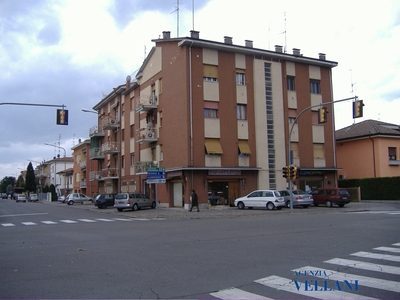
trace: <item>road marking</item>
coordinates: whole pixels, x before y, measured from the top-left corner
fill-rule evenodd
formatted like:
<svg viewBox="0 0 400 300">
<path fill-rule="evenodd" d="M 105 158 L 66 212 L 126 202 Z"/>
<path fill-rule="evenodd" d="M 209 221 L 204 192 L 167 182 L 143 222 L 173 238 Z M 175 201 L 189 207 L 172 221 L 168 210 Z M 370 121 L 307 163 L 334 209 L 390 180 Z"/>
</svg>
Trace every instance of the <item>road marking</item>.
<svg viewBox="0 0 400 300">
<path fill-rule="evenodd" d="M 57 224 L 56 222 L 50 221 L 40 221 L 43 223 L 48 225 Z"/>
<path fill-rule="evenodd" d="M 211 296 L 221 299 L 228 299 L 226 300 L 233 299 L 272 299 L 255 294 L 251 293 L 235 288 L 227 288 L 229 289 L 222 290 L 214 293 L 210 293 Z"/>
<path fill-rule="evenodd" d="M 333 264 L 349 267 L 366 270 L 380 272 L 388 273 L 393 274 L 400 275 L 400 268 L 398 267 L 394 267 L 385 265 L 381 265 L 372 263 L 358 261 L 345 259 L 336 258 L 329 260 L 323 262 Z"/>
<path fill-rule="evenodd" d="M 36 225 L 38 224 L 31 222 L 20 222 L 24 225 L 31 226 Z"/>
<path fill-rule="evenodd" d="M 108 219 L 97 219 L 95 220 L 107 222 L 112 222 L 116 220 Z"/>
<path fill-rule="evenodd" d="M 353 212 L 351 213 L 362 214 L 391 214 L 395 215 L 400 214 L 400 211 L 362 211 L 358 212 Z"/>
<path fill-rule="evenodd" d="M 302 295 L 308 298 L 310 297 L 314 298 L 323 299 L 357 299 L 355 298 L 364 299 L 377 299 L 375 298 L 370 298 L 362 295 L 354 294 L 336 290 L 321 291 L 319 290 L 311 290 L 314 286 L 310 286 L 310 290 L 306 290 L 302 287 L 299 290 L 296 286 L 293 280 L 277 276 L 270 276 L 260 279 L 256 280 L 255 282 L 265 286 L 284 291 Z"/>
<path fill-rule="evenodd" d="M 333 271 L 324 269 L 322 271 L 320 268 L 308 266 L 297 269 L 291 271 L 306 272 L 313 270 L 319 270 L 315 273 L 314 277 L 322 278 L 332 280 L 337 280 L 341 282 L 347 280 L 350 284 L 358 281 L 358 285 L 374 288 L 396 292 L 400 292 L 400 283 L 395 281 L 385 280 L 369 277 Z"/>
<path fill-rule="evenodd" d="M 132 221 L 132 219 L 128 219 L 118 218 L 114 218 L 114 220 L 119 221 Z"/>
<path fill-rule="evenodd" d="M 14 217 L 25 216 L 29 216 L 42 215 L 49 214 L 47 213 L 33 213 L 31 214 L 22 214 L 6 215 L 0 215 L 0 217 Z"/>
<path fill-rule="evenodd" d="M 396 253 L 400 253 L 400 248 L 383 247 L 376 247 L 378 248 L 374 248 L 374 250 L 378 250 L 390 252 Z"/>
<path fill-rule="evenodd" d="M 67 224 L 78 223 L 77 221 L 69 220 L 60 220 L 60 222 L 67 223 Z"/>
<path fill-rule="evenodd" d="M 396 243 L 394 244 L 392 245 L 394 246 L 400 246 L 400 243 Z"/>
<path fill-rule="evenodd" d="M 14 224 L 10 223 L 2 223 L 1 225 L 5 227 L 9 227 L 16 226 Z"/>
<path fill-rule="evenodd" d="M 96 220 L 86 219 L 78 219 L 78 221 L 86 222 L 90 223 L 91 222 L 98 222 Z"/>
<path fill-rule="evenodd" d="M 385 254 L 381 254 L 366 252 L 361 251 L 359 252 L 358 252 L 351 254 L 350 255 L 367 258 L 378 259 L 392 261 L 396 262 L 400 262 L 400 256 L 397 256 Z"/>
</svg>

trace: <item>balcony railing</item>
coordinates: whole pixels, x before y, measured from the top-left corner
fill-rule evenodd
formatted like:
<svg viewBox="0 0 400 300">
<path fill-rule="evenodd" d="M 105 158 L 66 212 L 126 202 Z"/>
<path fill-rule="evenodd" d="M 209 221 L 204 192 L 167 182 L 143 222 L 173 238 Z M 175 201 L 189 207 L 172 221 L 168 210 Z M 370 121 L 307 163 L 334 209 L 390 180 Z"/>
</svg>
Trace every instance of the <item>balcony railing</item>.
<svg viewBox="0 0 400 300">
<path fill-rule="evenodd" d="M 142 95 L 136 98 L 136 112 L 145 111 L 149 111 L 153 109 L 157 108 L 157 96 L 153 94 L 149 96 L 147 95 Z"/>
<path fill-rule="evenodd" d="M 82 161 L 78 164 L 80 164 L 80 169 L 86 169 L 86 164 L 87 166 L 86 161 L 87 160 L 83 161 Z"/>
<path fill-rule="evenodd" d="M 89 176 L 89 180 L 92 181 L 94 180 L 103 181 L 107 179 L 118 179 L 119 177 L 119 169 L 115 168 L 106 168 L 108 169 L 103 169 L 99 171 L 94 171 L 90 172 Z"/>
<path fill-rule="evenodd" d="M 80 188 L 86 188 L 87 187 L 86 183 L 86 179 L 82 179 L 80 182 Z"/>
<path fill-rule="evenodd" d="M 110 130 L 115 129 L 119 127 L 119 120 L 115 117 L 110 116 L 106 116 L 101 119 L 101 124 L 103 128 L 103 130 Z"/>
<path fill-rule="evenodd" d="M 157 141 L 157 131 L 156 129 L 142 128 L 137 131 L 137 137 L 136 142 L 153 142 Z"/>
<path fill-rule="evenodd" d="M 93 137 L 97 136 L 100 137 L 104 137 L 104 133 L 103 128 L 101 125 L 97 125 L 92 127 L 89 129 L 89 137 Z"/>
<path fill-rule="evenodd" d="M 104 154 L 102 154 L 101 149 L 99 147 L 95 147 L 90 149 L 90 153 L 89 155 L 90 159 L 95 160 L 100 160 L 104 159 Z"/>
<path fill-rule="evenodd" d="M 138 174 L 143 173 L 141 174 L 146 174 L 149 167 L 150 168 L 157 168 L 158 166 L 158 162 L 156 161 L 141 161 L 135 163 L 135 173 Z"/>
<path fill-rule="evenodd" d="M 118 153 L 119 151 L 119 146 L 117 142 L 107 142 L 103 144 L 101 150 L 103 154 L 109 154 Z"/>
</svg>

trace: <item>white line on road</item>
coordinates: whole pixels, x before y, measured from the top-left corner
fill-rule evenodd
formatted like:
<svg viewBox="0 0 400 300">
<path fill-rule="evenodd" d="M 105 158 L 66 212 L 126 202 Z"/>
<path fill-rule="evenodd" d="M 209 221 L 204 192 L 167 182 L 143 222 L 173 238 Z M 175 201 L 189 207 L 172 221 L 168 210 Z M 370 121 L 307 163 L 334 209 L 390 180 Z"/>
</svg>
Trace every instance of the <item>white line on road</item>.
<svg viewBox="0 0 400 300">
<path fill-rule="evenodd" d="M 326 263 L 334 264 L 348 267 L 353 268 L 366 270 L 380 272 L 388 273 L 393 274 L 400 275 L 400 268 L 398 267 L 394 267 L 390 266 L 371 263 L 345 259 L 335 258 L 330 260 L 324 261 Z"/>
<path fill-rule="evenodd" d="M 56 222 L 50 221 L 40 221 L 43 223 L 48 225 L 57 224 Z"/>
<path fill-rule="evenodd" d="M 97 221 L 89 219 L 78 219 L 78 221 L 86 222 L 90 223 L 88 222 L 97 222 Z"/>
<path fill-rule="evenodd" d="M 380 254 L 368 252 L 367 252 L 362 251 L 358 252 L 351 254 L 350 255 L 367 258 L 378 259 L 392 261 L 396 262 L 400 262 L 400 256 L 390 255 L 384 254 Z"/>
<path fill-rule="evenodd" d="M 272 299 L 255 294 L 251 293 L 235 288 L 230 288 L 228 289 L 222 290 L 214 293 L 210 293 L 211 296 L 221 299 L 228 299 L 226 300 L 233 299 Z"/>
<path fill-rule="evenodd" d="M 34 213 L 30 214 L 22 214 L 6 215 L 0 215 L 0 217 L 12 217 L 27 216 L 42 215 L 49 214 L 47 213 Z"/>
<path fill-rule="evenodd" d="M 20 222 L 24 225 L 31 226 L 36 225 L 38 224 L 31 222 Z"/>
<path fill-rule="evenodd" d="M 16 226 L 14 224 L 10 223 L 2 223 L 1 225 L 5 227 L 9 227 Z"/>
<path fill-rule="evenodd" d="M 60 222 L 71 224 L 74 223 L 79 223 L 77 221 L 69 220 L 60 220 Z"/>
<path fill-rule="evenodd" d="M 382 247 L 376 247 L 378 248 L 374 248 L 374 250 L 387 251 L 387 252 L 400 253 L 400 248 L 383 247 Z"/>
</svg>

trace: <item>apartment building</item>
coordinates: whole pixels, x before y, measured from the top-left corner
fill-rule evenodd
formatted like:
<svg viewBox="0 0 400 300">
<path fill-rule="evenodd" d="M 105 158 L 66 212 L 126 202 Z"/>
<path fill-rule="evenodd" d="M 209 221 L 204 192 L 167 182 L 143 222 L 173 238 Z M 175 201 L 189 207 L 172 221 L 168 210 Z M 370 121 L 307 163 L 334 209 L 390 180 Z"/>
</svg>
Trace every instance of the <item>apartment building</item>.
<svg viewBox="0 0 400 300">
<path fill-rule="evenodd" d="M 294 49 L 292 54 L 283 53 L 281 46 L 276 46 L 274 51 L 253 48 L 253 41 L 246 40 L 243 46 L 234 44 L 232 37 L 224 37 L 223 43 L 200 39 L 199 31 L 191 31 L 190 37 L 171 38 L 169 32 L 164 32 L 161 38 L 153 40 L 155 45 L 134 78 L 127 77 L 126 83 L 117 87 L 92 108 L 99 114 L 98 130 L 90 134 L 90 159 L 97 161 L 97 170 L 91 172 L 91 179 L 98 181 L 100 192 L 141 191 L 157 199 L 163 207 L 188 207 L 191 190 L 195 188 L 201 204 L 207 204 L 209 195 L 218 195 L 217 204 L 232 205 L 235 199 L 257 189 L 285 189 L 288 183 L 282 176 L 282 167 L 293 163 L 300 169 L 299 176 L 294 185 L 305 190 L 323 186 L 335 186 L 337 169 L 334 149 L 335 145 L 334 134 L 333 105 L 323 104 L 330 112 L 330 120 L 322 125 L 318 123 L 318 107 L 306 109 L 313 105 L 333 101 L 331 69 L 338 63 L 326 60 L 324 53 L 317 58 L 304 57 L 298 49 Z M 165 168 L 166 183 L 147 184 L 147 171 L 149 167 Z M 288 152 L 289 140 L 292 155 L 289 163 Z M 297 116 L 303 111 L 302 115 L 294 125 Z M 292 128 L 291 139 L 288 133 Z"/>
<path fill-rule="evenodd" d="M 337 155 L 338 166 L 342 168 L 338 173 L 341 179 L 367 178 L 388 177 L 400 176 L 400 126 L 398 125 L 375 120 L 365 120 L 365 121 L 351 125 L 336 131 Z"/>
</svg>

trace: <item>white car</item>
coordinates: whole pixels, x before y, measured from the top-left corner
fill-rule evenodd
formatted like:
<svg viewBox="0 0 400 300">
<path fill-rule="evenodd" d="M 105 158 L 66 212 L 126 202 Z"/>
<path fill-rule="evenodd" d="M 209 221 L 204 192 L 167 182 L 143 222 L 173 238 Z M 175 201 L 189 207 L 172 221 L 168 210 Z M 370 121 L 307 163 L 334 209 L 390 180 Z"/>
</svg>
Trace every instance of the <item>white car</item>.
<svg viewBox="0 0 400 300">
<path fill-rule="evenodd" d="M 250 208 L 257 207 L 266 208 L 269 210 L 277 209 L 281 209 L 285 204 L 284 198 L 280 194 L 277 190 L 256 190 L 244 197 L 239 198 L 235 200 L 234 205 L 240 209 L 244 209 L 246 207 Z"/>
<path fill-rule="evenodd" d="M 18 194 L 15 199 L 16 199 L 16 202 L 26 202 L 26 198 L 24 194 Z"/>
</svg>

